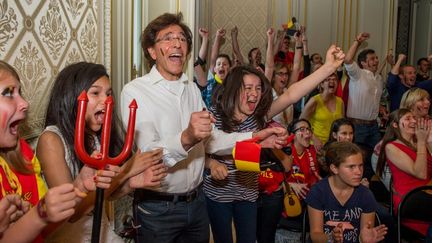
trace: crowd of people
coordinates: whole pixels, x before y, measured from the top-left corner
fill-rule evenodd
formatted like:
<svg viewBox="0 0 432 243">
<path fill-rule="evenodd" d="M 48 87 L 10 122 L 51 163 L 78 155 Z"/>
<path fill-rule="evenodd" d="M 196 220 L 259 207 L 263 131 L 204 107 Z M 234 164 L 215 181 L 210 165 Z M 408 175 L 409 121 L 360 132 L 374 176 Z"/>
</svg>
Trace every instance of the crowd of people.
<svg viewBox="0 0 432 243">
<path fill-rule="evenodd" d="M 93 159 L 101 159 L 101 134 L 107 110 L 105 100 L 113 94 L 109 75 L 103 65 L 85 62 L 68 65 L 57 75 L 49 99 L 44 130 L 38 139 L 35 151 L 19 136 L 19 125 L 25 119 L 29 104 L 20 94 L 21 86 L 19 75 L 11 65 L 0 60 L 0 166 L 1 199 L 0 204 L 0 242 L 90 242 L 96 188 L 106 189 L 105 200 L 115 200 L 128 194 L 133 195 L 134 235 L 136 242 L 209 242 L 211 229 L 213 241 L 217 243 L 273 243 L 280 218 L 290 216 L 283 213 L 284 194 L 291 190 L 298 198 L 303 210 L 307 210 L 309 217 L 310 239 L 314 242 L 393 242 L 394 224 L 369 188 L 372 177 L 379 178 L 393 194 L 395 209 L 405 194 L 419 186 L 430 184 L 432 177 L 432 121 L 429 116 L 432 81 L 429 76 L 432 55 L 418 61 L 418 69 L 412 65 L 403 65 L 407 55 L 400 54 L 395 62 L 390 55 L 386 59 L 392 68 L 385 81 L 374 49 L 360 50 L 362 43 L 371 37 L 368 33 L 359 33 L 346 53 L 333 44 L 323 57 L 316 52 L 310 56 L 305 26 L 301 27 L 291 36 L 285 31 L 268 30 L 264 63 L 260 48 L 254 47 L 247 53 L 247 62 L 240 51 L 237 26 L 231 29 L 232 54 L 219 53 L 227 31 L 222 28 L 216 31 L 208 64 L 209 31 L 201 27 L 198 32 L 202 40 L 194 66 L 194 82 L 183 71 L 192 49 L 192 33 L 179 14 L 165 13 L 150 22 L 142 32 L 141 45 L 151 71 L 125 85 L 120 96 L 120 112 L 112 112 L 109 156 L 114 157 L 122 150 L 131 101 L 138 103 L 133 154 L 119 166 L 107 165 L 102 169 L 96 169 L 82 163 L 74 148 L 75 123 L 77 119 L 78 97 L 84 89 L 87 93 L 88 101 L 85 117 L 84 147 Z M 255 142 L 268 152 L 261 160 L 270 160 L 275 165 L 260 172 L 239 170 L 235 165 L 232 151 L 236 142 L 246 140 Z M 417 206 L 411 209 L 416 220 L 406 224 L 427 238 L 432 239 L 431 211 L 416 212 Z M 124 242 L 115 232 L 104 209 L 101 226 L 101 242 Z M 416 201 L 428 209 L 432 195 L 425 191 Z M 375 214 L 385 219 L 381 225 L 375 225 Z M 342 76 L 347 79 L 342 86 Z"/>
</svg>

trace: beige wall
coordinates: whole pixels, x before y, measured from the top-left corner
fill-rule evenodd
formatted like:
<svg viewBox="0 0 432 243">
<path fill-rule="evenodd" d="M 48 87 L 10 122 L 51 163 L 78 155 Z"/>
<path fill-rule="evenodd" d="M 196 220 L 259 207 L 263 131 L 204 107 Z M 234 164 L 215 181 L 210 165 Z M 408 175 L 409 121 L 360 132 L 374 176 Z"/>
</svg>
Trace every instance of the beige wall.
<svg viewBox="0 0 432 243">
<path fill-rule="evenodd" d="M 231 56 L 232 54 L 231 38 L 230 31 L 234 26 L 237 26 L 239 30 L 239 34 L 238 38 L 241 51 L 246 61 L 249 50 L 255 47 L 259 47 L 264 56 L 267 38 L 266 37 L 266 32 L 269 25 L 268 22 L 268 1 L 258 0 L 244 0 L 240 1 L 232 0 L 220 0 L 216 1 L 209 1 L 209 16 L 212 16 L 208 21 L 211 34 L 209 51 L 210 49 L 217 29 L 222 28 L 227 30 L 225 43 L 221 48 L 220 53 L 224 53 Z"/>
<path fill-rule="evenodd" d="M 82 0 L 69 0 L 61 1 L 55 0 L 33 1 L 24 0 L 18 1 L 0 0 L 0 50 L 0 58 L 15 67 L 20 76 L 22 84 L 22 94 L 30 104 L 27 121 L 22 128 L 21 134 L 26 138 L 34 138 L 39 134 L 44 125 L 44 118 L 51 88 L 55 77 L 62 68 L 69 64 L 83 60 L 100 63 L 104 61 L 103 46 L 100 29 L 96 26 L 102 23 L 104 5 L 102 1 Z"/>
</svg>

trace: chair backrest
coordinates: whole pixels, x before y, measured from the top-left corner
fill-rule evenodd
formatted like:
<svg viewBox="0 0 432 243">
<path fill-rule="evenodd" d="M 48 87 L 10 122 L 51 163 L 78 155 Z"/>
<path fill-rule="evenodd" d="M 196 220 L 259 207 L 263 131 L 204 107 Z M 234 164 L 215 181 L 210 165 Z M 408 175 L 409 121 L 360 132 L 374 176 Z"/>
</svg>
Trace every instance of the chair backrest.
<svg viewBox="0 0 432 243">
<path fill-rule="evenodd" d="M 401 241 L 401 223 L 402 219 L 406 218 L 410 218 L 405 216 L 405 210 L 412 202 L 409 200 L 419 193 L 423 193 L 423 191 L 428 190 L 432 190 L 432 185 L 426 185 L 414 189 L 409 192 L 403 196 L 401 201 L 399 205 L 398 204 L 397 219 L 397 226 L 398 242 L 400 243 Z M 421 210 L 421 208 L 418 209 Z M 432 194 L 431 197 L 432 199 Z"/>
</svg>

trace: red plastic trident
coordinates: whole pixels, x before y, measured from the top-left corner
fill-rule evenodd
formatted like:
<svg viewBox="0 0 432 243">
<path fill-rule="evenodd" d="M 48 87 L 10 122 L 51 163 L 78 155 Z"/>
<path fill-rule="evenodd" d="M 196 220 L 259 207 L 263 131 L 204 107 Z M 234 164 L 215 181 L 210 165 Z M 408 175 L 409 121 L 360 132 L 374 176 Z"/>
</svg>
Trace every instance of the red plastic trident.
<svg viewBox="0 0 432 243">
<path fill-rule="evenodd" d="M 75 148 L 78 158 L 85 164 L 96 169 L 103 169 L 107 164 L 118 165 L 125 160 L 131 154 L 134 135 L 136 114 L 136 110 L 138 107 L 134 98 L 129 106 L 130 111 L 125 143 L 120 154 L 113 158 L 109 157 L 109 150 L 111 126 L 111 121 L 113 109 L 113 104 L 114 106 L 112 95 L 105 100 L 106 108 L 102 130 L 101 139 L 101 158 L 93 158 L 86 152 L 84 144 L 85 130 L 85 116 L 88 100 L 86 92 L 84 91 L 78 96 L 78 107 L 75 131 Z"/>
<path fill-rule="evenodd" d="M 130 111 L 127 131 L 124 145 L 120 154 L 113 158 L 109 157 L 109 150 L 111 126 L 111 121 L 113 109 L 113 98 L 110 96 L 105 100 L 106 108 L 102 130 L 101 141 L 101 158 L 92 158 L 86 151 L 84 146 L 85 128 L 85 116 L 88 100 L 86 92 L 84 91 L 78 96 L 78 108 L 75 129 L 75 145 L 74 145 L 77 156 L 83 163 L 91 167 L 99 170 L 104 168 L 107 164 L 118 165 L 123 161 L 125 161 L 131 152 L 134 136 L 137 103 L 133 99 L 129 106 Z M 99 243 L 102 212 L 104 196 L 104 190 L 100 188 L 97 188 L 93 219 L 91 242 L 94 243 Z"/>
</svg>

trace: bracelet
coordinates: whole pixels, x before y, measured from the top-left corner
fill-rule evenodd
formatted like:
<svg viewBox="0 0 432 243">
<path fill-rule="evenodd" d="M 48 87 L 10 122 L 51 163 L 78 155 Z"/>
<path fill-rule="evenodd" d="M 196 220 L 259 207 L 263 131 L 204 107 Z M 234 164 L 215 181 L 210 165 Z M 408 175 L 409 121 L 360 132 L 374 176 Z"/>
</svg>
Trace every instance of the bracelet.
<svg viewBox="0 0 432 243">
<path fill-rule="evenodd" d="M 194 67 L 198 66 L 199 65 L 205 65 L 206 63 L 206 61 L 201 59 L 199 56 L 198 56 L 195 62 L 194 63 Z"/>
<path fill-rule="evenodd" d="M 45 220 L 48 217 L 46 205 L 45 198 L 41 198 L 43 199 L 40 199 L 37 205 L 37 211 L 40 218 Z"/>
</svg>

